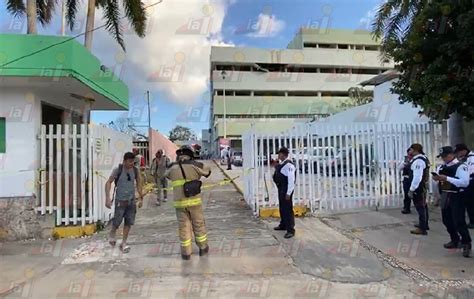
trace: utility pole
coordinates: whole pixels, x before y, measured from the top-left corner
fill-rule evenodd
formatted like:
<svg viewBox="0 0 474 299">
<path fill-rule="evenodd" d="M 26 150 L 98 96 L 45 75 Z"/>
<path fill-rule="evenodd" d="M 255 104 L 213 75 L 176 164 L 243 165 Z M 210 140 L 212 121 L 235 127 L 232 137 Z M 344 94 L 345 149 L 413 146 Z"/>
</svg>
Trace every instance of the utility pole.
<svg viewBox="0 0 474 299">
<path fill-rule="evenodd" d="M 221 73 L 221 75 L 223 79 L 223 106 L 224 104 L 223 111 L 223 115 L 224 135 L 224 139 L 227 139 L 227 133 L 226 114 L 226 78 L 227 74 L 224 69 Z"/>
<path fill-rule="evenodd" d="M 150 103 L 150 93 L 149 91 L 145 92 L 147 93 L 147 97 L 148 111 L 148 134 L 150 134 L 151 124 L 151 120 Z"/>
</svg>

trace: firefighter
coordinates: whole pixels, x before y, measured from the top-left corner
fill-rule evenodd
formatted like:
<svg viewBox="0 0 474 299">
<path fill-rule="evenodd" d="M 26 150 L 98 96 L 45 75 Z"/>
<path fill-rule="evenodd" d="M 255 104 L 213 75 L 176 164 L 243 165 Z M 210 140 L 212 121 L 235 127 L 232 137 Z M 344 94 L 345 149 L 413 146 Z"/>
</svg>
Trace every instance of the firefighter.
<svg viewBox="0 0 474 299">
<path fill-rule="evenodd" d="M 281 220 L 279 225 L 273 229 L 277 230 L 285 230 L 287 231 L 283 238 L 292 238 L 295 234 L 295 228 L 294 230 L 295 223 L 292 199 L 295 186 L 296 169 L 289 157 L 289 152 L 287 148 L 283 147 L 278 151 L 278 158 L 281 162 L 275 166 L 275 170 L 273 178 L 278 190 L 279 208 L 280 216 Z"/>
<path fill-rule="evenodd" d="M 409 149 L 409 154 L 413 156 L 410 162 L 409 180 L 410 184 L 408 195 L 410 199 L 412 199 L 419 216 L 419 223 L 415 225 L 416 229 L 409 231 L 413 234 L 420 235 L 427 235 L 427 230 L 429 230 L 428 223 L 429 216 L 428 213 L 428 208 L 426 199 L 427 191 L 427 185 L 429 177 L 429 161 L 423 152 L 423 148 L 421 144 L 412 144 Z"/>
<path fill-rule="evenodd" d="M 411 152 L 409 148 L 407 151 L 407 157 L 406 155 L 404 161 L 400 166 L 401 171 L 402 173 L 402 183 L 404 194 L 404 203 L 403 208 L 401 212 L 403 214 L 410 214 L 411 212 L 411 199 L 409 196 L 409 190 L 411 182 L 410 181 L 410 175 L 409 177 L 411 164 L 410 162 L 413 157 L 411 154 Z"/>
<path fill-rule="evenodd" d="M 170 159 L 164 154 L 162 149 L 159 149 L 156 153 L 151 165 L 150 171 L 152 176 L 154 177 L 155 184 L 157 188 L 157 198 L 156 205 L 160 206 L 161 204 L 162 192 L 163 194 L 163 201 L 167 203 L 167 190 L 168 184 L 167 180 L 164 176 L 167 169 L 171 163 Z"/>
<path fill-rule="evenodd" d="M 469 221 L 468 228 L 474 229 L 474 152 L 469 150 L 469 148 L 464 144 L 459 144 L 455 146 L 455 154 L 460 161 L 464 162 L 467 166 L 469 171 L 470 177 L 470 182 L 465 193 L 464 200 L 467 213 Z"/>
<path fill-rule="evenodd" d="M 442 217 L 443 223 L 446 227 L 451 239 L 448 243 L 444 244 L 445 249 L 451 249 L 458 248 L 461 244 L 463 251 L 463 257 L 469 257 L 471 249 L 471 237 L 465 221 L 465 209 L 463 197 L 465 188 L 469 186 L 469 173 L 467 165 L 461 162 L 455 157 L 453 148 L 449 146 L 445 146 L 440 149 L 438 157 L 441 157 L 444 162 L 440 169 L 438 174 L 433 173 L 433 180 L 439 182 L 439 189 L 442 193 L 441 198 Z"/>
<path fill-rule="evenodd" d="M 166 173 L 166 177 L 171 180 L 174 197 L 174 206 L 176 210 L 177 219 L 179 224 L 179 235 L 181 247 L 181 255 L 183 260 L 189 260 L 192 252 L 192 237 L 194 232 L 195 241 L 199 249 L 199 255 L 202 256 L 208 254 L 209 250 L 206 230 L 201 198 L 199 189 L 194 196 L 186 196 L 185 183 L 196 183 L 202 176 L 209 177 L 212 171 L 203 164 L 193 160 L 194 154 L 193 150 L 189 146 L 184 146 L 176 151 L 177 157 L 177 161 L 172 164 Z"/>
</svg>

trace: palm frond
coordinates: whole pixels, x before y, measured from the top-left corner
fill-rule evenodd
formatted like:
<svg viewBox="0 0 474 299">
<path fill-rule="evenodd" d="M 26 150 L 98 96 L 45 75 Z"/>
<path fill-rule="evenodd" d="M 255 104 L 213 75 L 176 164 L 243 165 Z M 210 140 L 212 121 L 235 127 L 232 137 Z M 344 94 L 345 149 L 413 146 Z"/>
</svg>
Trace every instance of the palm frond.
<svg viewBox="0 0 474 299">
<path fill-rule="evenodd" d="M 122 30 L 120 22 L 120 10 L 118 5 L 117 0 L 106 0 L 106 4 L 104 8 L 104 14 L 103 18 L 105 18 L 105 25 L 110 34 L 112 34 L 115 39 L 120 46 L 125 52 L 125 45 L 122 36 Z"/>
<path fill-rule="evenodd" d="M 26 8 L 24 3 L 23 0 L 7 0 L 6 3 L 6 7 L 8 12 L 14 16 L 17 17 L 23 16 L 25 13 Z"/>
<path fill-rule="evenodd" d="M 73 29 L 75 24 L 78 7 L 79 4 L 77 0 L 67 0 L 66 3 L 66 14 L 65 19 L 66 17 L 66 23 L 69 27 L 72 32 Z"/>
<path fill-rule="evenodd" d="M 36 0 L 37 14 L 37 19 L 41 24 L 43 26 L 50 23 L 51 20 L 53 15 L 56 4 L 56 0 Z"/>
<path fill-rule="evenodd" d="M 134 30 L 139 37 L 145 37 L 147 15 L 146 15 L 144 3 L 140 0 L 123 0 L 124 10 L 125 8 L 125 14 L 128 19 L 131 23 Z"/>
<path fill-rule="evenodd" d="M 107 0 L 96 0 L 95 4 L 97 8 L 102 7 L 100 8 L 105 8 L 107 4 Z"/>
</svg>

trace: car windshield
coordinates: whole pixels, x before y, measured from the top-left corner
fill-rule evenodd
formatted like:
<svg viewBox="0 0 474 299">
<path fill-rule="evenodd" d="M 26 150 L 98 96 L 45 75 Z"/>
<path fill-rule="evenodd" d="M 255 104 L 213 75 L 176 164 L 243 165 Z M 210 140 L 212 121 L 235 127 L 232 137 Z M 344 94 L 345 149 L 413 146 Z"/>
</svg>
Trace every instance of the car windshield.
<svg viewBox="0 0 474 299">
<path fill-rule="evenodd" d="M 240 156 L 243 154 L 240 152 L 235 152 L 234 155 L 236 156 Z"/>
</svg>

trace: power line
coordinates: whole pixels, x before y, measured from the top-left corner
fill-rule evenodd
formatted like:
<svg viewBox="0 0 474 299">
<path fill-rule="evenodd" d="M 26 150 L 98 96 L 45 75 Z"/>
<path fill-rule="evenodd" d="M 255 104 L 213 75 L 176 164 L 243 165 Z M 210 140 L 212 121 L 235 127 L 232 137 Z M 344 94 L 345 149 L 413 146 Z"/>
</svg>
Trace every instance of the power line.
<svg viewBox="0 0 474 299">
<path fill-rule="evenodd" d="M 7 62 L 1 65 L 0 68 L 2 68 L 10 64 L 31 56 L 35 55 L 42 52 L 54 47 L 65 43 L 75 39 L 89 32 L 93 32 L 106 26 L 106 24 L 99 26 L 92 29 L 76 35 L 65 40 L 45 47 L 36 51 L 29 53 Z M 156 2 L 145 7 L 143 8 L 146 9 L 155 6 L 163 2 L 165 0 L 161 0 L 157 2 Z M 124 16 L 118 19 L 123 19 L 127 17 L 128 16 Z"/>
</svg>

